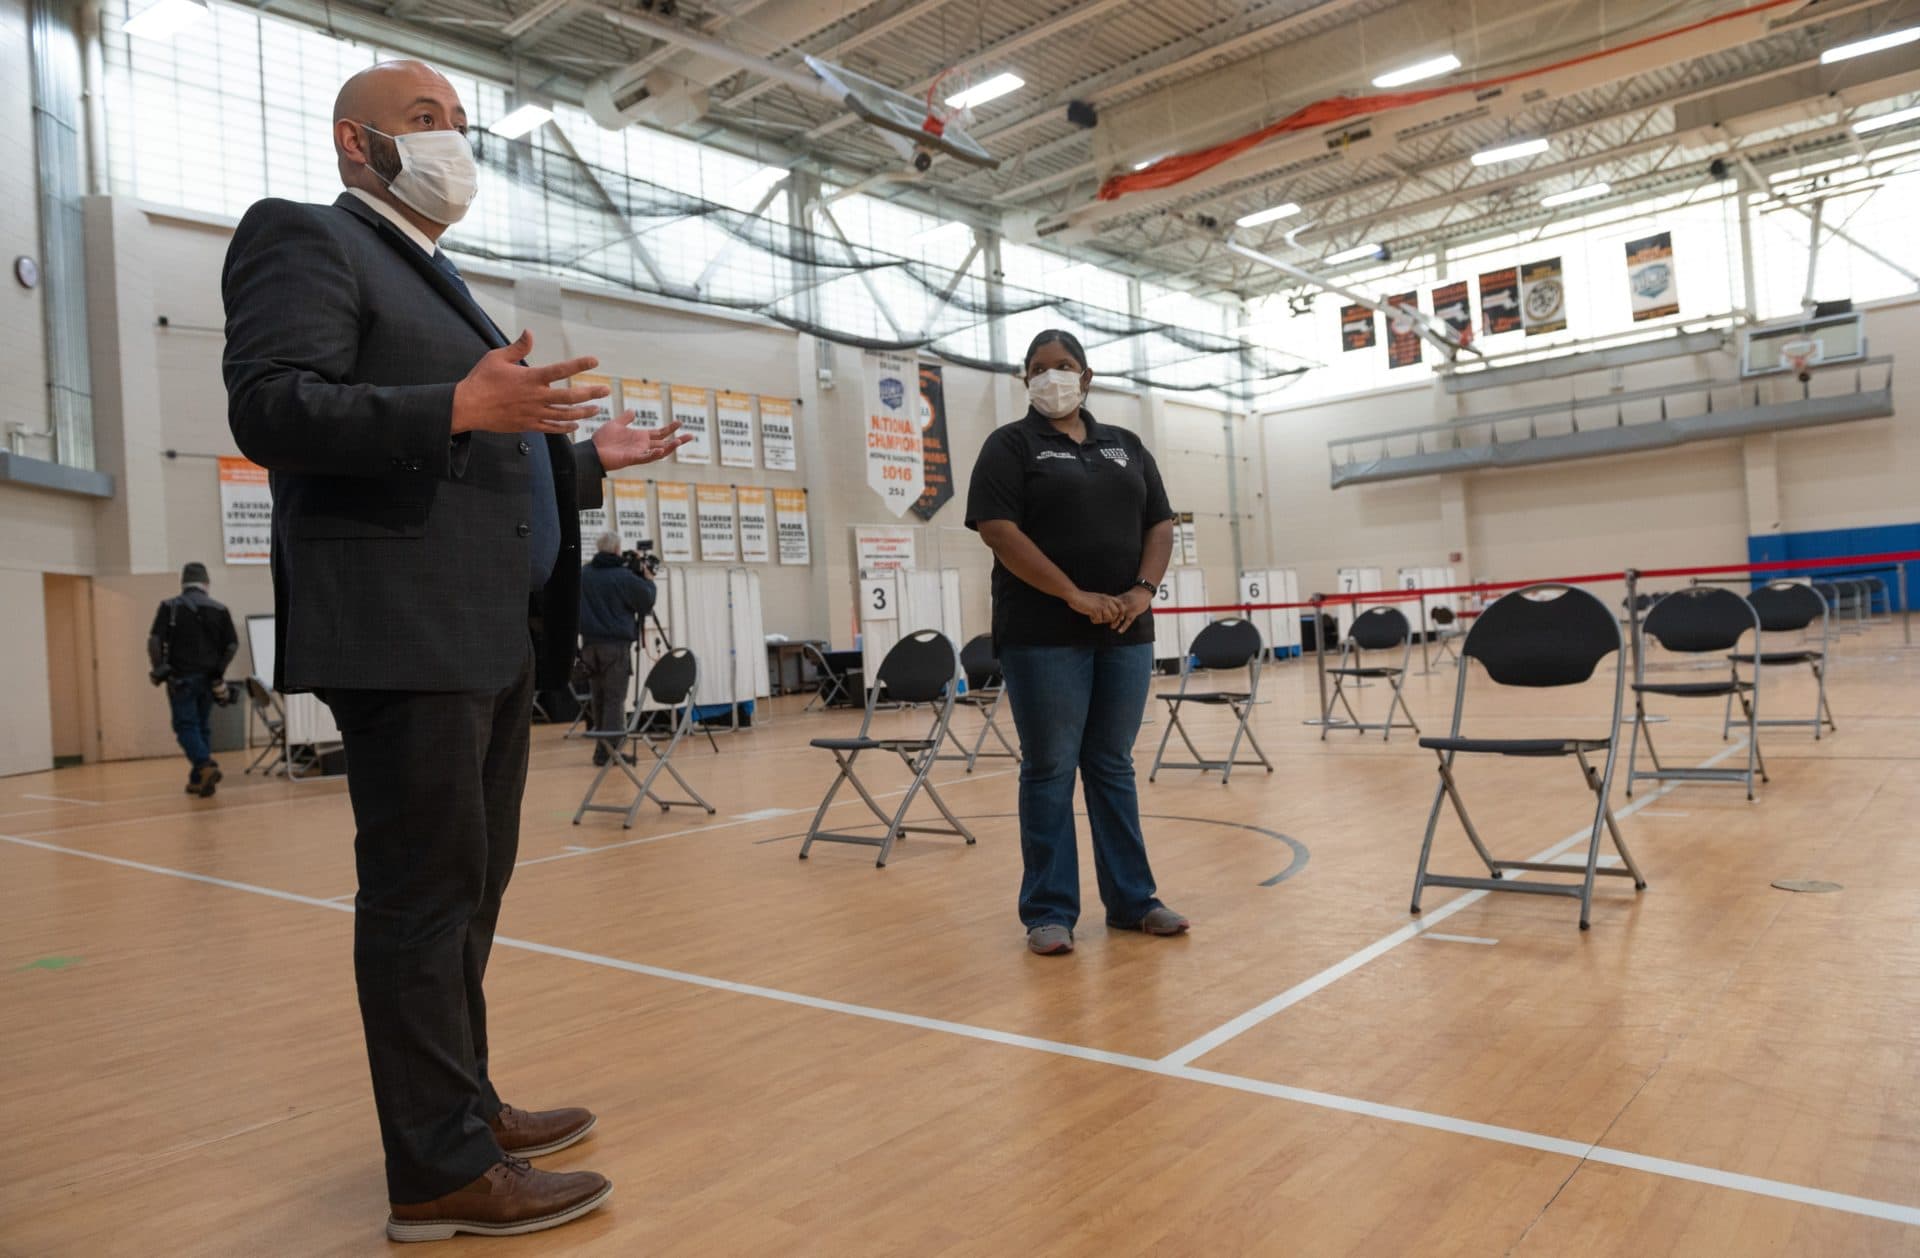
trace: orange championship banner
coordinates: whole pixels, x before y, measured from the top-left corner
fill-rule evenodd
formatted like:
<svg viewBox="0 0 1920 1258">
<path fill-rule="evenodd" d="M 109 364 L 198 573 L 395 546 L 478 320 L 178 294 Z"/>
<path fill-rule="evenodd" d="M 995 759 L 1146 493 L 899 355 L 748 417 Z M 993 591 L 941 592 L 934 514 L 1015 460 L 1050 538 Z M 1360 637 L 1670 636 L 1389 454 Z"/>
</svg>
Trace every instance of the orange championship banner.
<svg viewBox="0 0 1920 1258">
<path fill-rule="evenodd" d="M 777 541 L 778 562 L 782 565 L 810 565 L 811 559 L 808 514 L 807 491 L 803 489 L 777 489 L 773 491 L 775 506 L 775 534 Z"/>
<path fill-rule="evenodd" d="M 218 481 L 221 510 L 224 560 L 228 565 L 264 565 L 270 561 L 272 496 L 267 470 L 242 457 L 222 456 L 218 458 Z"/>
<path fill-rule="evenodd" d="M 694 528 L 691 487 L 686 483 L 660 482 L 656 484 L 657 503 L 658 553 L 669 563 L 690 563 L 694 560 L 693 539 Z"/>
</svg>

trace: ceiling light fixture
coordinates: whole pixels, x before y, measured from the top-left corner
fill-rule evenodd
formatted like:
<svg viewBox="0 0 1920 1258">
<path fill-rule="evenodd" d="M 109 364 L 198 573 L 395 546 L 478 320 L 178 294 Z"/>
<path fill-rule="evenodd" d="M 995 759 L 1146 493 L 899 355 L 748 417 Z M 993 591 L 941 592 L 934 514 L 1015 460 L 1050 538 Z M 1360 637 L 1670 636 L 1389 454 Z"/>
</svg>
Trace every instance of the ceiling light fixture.
<svg viewBox="0 0 1920 1258">
<path fill-rule="evenodd" d="M 1599 182 L 1579 188 L 1546 196 L 1539 202 L 1543 207 L 1552 208 L 1579 202 L 1607 195 L 1611 192 L 1611 184 L 1604 182 Z"/>
<path fill-rule="evenodd" d="M 1386 251 L 1383 246 L 1377 243 L 1366 243 L 1349 249 L 1340 251 L 1325 258 L 1324 262 L 1329 265 L 1341 265 L 1346 263 L 1385 257 Z"/>
<path fill-rule="evenodd" d="M 1915 106 L 1857 121 L 1852 126 L 1856 134 L 1867 134 L 1909 122 L 1920 121 L 1920 106 Z"/>
<path fill-rule="evenodd" d="M 1251 228 L 1299 214 L 1302 209 L 1297 203 L 1287 202 L 1243 216 L 1236 221 L 1236 226 L 1242 228 Z"/>
<path fill-rule="evenodd" d="M 1820 58 L 1821 64 L 1829 64 L 1893 48 L 1920 40 L 1920 26 L 1914 26 L 1838 46 L 1823 52 Z"/>
<path fill-rule="evenodd" d="M 1375 88 L 1393 88 L 1452 72 L 1459 69 L 1462 64 L 1456 55 L 1450 53 L 1418 62 L 1376 77 L 1371 81 Z"/>
<path fill-rule="evenodd" d="M 1472 154 L 1471 161 L 1474 166 L 1485 166 L 1524 158 L 1546 152 L 1551 148 L 1549 141 L 1545 137 L 1517 142 Z"/>
<path fill-rule="evenodd" d="M 1025 81 L 1012 73 L 1003 72 L 945 99 L 945 104 L 952 109 L 969 109 L 999 98 L 1026 86 Z"/>
<path fill-rule="evenodd" d="M 163 41 L 170 41 L 210 16 L 210 10 L 204 0 L 158 0 L 124 22 L 123 30 L 128 36 Z"/>
<path fill-rule="evenodd" d="M 553 114 L 550 108 L 534 103 L 528 103 L 520 106 L 498 119 L 487 128 L 493 134 L 507 140 L 514 140 L 524 137 L 552 120 Z"/>
</svg>

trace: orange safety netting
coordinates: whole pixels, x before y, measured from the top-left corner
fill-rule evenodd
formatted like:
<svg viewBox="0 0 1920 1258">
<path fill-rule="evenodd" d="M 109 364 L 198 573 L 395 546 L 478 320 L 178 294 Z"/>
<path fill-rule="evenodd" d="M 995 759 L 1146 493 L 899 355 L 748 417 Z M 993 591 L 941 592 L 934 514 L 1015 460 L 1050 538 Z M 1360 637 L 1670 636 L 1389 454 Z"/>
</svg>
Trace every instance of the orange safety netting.
<svg viewBox="0 0 1920 1258">
<path fill-rule="evenodd" d="M 1262 128 L 1208 148 L 1167 156 L 1140 170 L 1112 176 L 1100 186 L 1098 199 L 1112 201 L 1131 193 L 1173 187 L 1238 156 L 1276 136 L 1320 128 L 1353 117 L 1395 110 L 1451 94 L 1478 92 L 1616 55 L 1713 26 L 1792 4 L 1803 4 L 1806 0 L 1767 0 L 1625 43 L 1534 68 L 1468 83 L 1413 91 L 1336 97 L 1316 101 Z"/>
</svg>

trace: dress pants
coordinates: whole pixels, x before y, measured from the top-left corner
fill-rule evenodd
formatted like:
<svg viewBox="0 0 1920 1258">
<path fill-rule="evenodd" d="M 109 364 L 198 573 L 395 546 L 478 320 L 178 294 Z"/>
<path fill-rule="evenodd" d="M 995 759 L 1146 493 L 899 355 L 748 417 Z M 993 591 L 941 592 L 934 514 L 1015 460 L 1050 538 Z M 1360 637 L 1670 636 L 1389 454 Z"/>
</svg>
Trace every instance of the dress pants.
<svg viewBox="0 0 1920 1258">
<path fill-rule="evenodd" d="M 581 649 L 581 662 L 588 679 L 590 692 L 589 709 L 590 728 L 596 730 L 614 730 L 624 728 L 626 721 L 624 704 L 632 678 L 633 642 L 586 642 Z"/>
<path fill-rule="evenodd" d="M 330 689 L 324 695 L 343 737 L 356 827 L 355 974 L 392 1203 L 409 1204 L 433 1200 L 477 1178 L 503 1156 L 487 1124 L 501 1106 L 489 1077 L 483 980 L 503 895 L 514 867 L 527 764 L 534 667 L 531 648 L 518 678 L 502 691 L 431 692 Z"/>
</svg>

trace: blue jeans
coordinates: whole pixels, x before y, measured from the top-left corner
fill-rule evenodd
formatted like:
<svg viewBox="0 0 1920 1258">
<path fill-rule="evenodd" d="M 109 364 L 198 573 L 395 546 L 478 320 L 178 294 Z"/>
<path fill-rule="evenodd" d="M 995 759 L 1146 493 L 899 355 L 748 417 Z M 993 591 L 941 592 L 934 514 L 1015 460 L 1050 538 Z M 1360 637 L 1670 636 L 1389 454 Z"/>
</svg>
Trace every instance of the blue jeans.
<svg viewBox="0 0 1920 1258">
<path fill-rule="evenodd" d="M 1073 929 L 1079 917 L 1079 871 L 1073 798 L 1076 769 L 1083 781 L 1099 890 L 1109 924 L 1132 927 L 1159 903 L 1141 832 L 1132 751 L 1149 691 L 1153 649 L 1150 643 L 1116 647 L 1042 647 L 1007 645 L 998 653 L 1007 695 L 1022 745 L 1019 804 L 1024 871 L 1018 912 L 1025 927 L 1056 923 Z"/>
<path fill-rule="evenodd" d="M 211 760 L 211 714 L 214 704 L 211 679 L 204 675 L 168 678 L 166 686 L 172 717 L 172 728 L 182 750 L 196 769 Z"/>
</svg>

